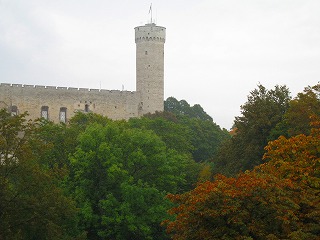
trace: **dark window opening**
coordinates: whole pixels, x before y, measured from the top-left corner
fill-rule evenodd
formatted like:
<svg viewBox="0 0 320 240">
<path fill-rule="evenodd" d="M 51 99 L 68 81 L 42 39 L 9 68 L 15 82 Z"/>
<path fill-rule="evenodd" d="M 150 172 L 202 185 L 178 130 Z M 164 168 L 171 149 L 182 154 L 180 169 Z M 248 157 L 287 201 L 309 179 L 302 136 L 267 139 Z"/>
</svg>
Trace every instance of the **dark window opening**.
<svg viewBox="0 0 320 240">
<path fill-rule="evenodd" d="M 17 106 L 13 105 L 12 107 L 11 105 L 11 116 L 19 115 L 18 114 L 18 110 Z"/>
<path fill-rule="evenodd" d="M 85 106 L 85 112 L 89 112 L 89 105 L 87 103 Z"/>
</svg>

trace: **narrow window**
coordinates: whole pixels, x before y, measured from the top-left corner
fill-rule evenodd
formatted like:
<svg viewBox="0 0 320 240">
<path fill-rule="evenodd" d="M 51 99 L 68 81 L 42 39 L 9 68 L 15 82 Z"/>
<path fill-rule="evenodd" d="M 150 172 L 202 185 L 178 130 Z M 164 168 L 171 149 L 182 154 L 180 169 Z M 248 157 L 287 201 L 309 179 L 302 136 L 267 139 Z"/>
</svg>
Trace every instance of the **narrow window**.
<svg viewBox="0 0 320 240">
<path fill-rule="evenodd" d="M 87 103 L 85 106 L 85 112 L 89 112 L 89 105 Z"/>
<path fill-rule="evenodd" d="M 48 106 L 42 106 L 41 109 L 41 117 L 47 120 L 48 120 Z"/>
<path fill-rule="evenodd" d="M 67 108 L 63 107 L 60 108 L 59 118 L 60 122 L 66 123 L 67 119 L 66 118 L 67 112 Z"/>
<path fill-rule="evenodd" d="M 148 55 L 148 53 L 149 52 L 145 51 L 145 55 Z"/>
<path fill-rule="evenodd" d="M 17 106 L 13 105 L 12 107 L 11 105 L 11 116 L 13 116 L 18 115 L 18 111 Z"/>
</svg>

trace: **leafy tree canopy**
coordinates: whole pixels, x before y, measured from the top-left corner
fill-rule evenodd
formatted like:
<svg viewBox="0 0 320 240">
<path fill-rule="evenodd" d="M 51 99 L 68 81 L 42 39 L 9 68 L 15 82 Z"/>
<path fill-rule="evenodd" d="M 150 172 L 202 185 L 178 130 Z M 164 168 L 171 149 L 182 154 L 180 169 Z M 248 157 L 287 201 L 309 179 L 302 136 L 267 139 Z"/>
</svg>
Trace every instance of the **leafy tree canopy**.
<svg viewBox="0 0 320 240">
<path fill-rule="evenodd" d="M 165 239 L 165 234 L 159 224 L 167 215 L 166 211 L 169 202 L 164 200 L 165 194 L 169 192 L 180 192 L 186 184 L 186 169 L 192 162 L 188 156 L 167 148 L 163 141 L 153 132 L 149 130 L 130 128 L 118 122 L 110 122 L 104 126 L 96 123 L 88 125 L 85 131 L 78 136 L 79 144 L 76 151 L 70 159 L 71 163 L 71 172 L 69 184 L 81 210 L 82 227 L 87 231 L 90 239 Z"/>
<path fill-rule="evenodd" d="M 281 137 L 277 140 L 269 143 L 266 148 L 267 152 L 264 157 L 267 162 L 255 168 L 254 170 L 239 174 L 236 178 L 228 178 L 222 175 L 217 175 L 215 181 L 202 183 L 193 190 L 183 194 L 167 196 L 169 199 L 178 205 L 171 209 L 170 213 L 176 216 L 176 220 L 170 220 L 163 222 L 173 239 L 275 239 L 289 239 L 314 240 L 319 239 L 320 231 L 320 204 L 319 200 L 320 186 L 320 153 L 320 123 L 319 118 L 313 121 L 313 128 L 310 135 L 300 135 L 289 138 Z"/>
<path fill-rule="evenodd" d="M 309 86 L 305 88 L 303 92 L 299 93 L 294 99 L 290 101 L 288 109 L 284 115 L 282 120 L 271 133 L 271 138 L 279 137 L 280 135 L 287 136 L 294 136 L 300 134 L 306 134 L 306 135 L 310 134 L 310 124 L 312 120 L 310 116 L 320 116 L 320 83 L 312 87 Z"/>
<path fill-rule="evenodd" d="M 273 89 L 269 90 L 260 84 L 256 89 L 251 92 L 246 103 L 241 106 L 241 116 L 235 118 L 234 127 L 236 130 L 235 135 L 229 140 L 224 143 L 220 149 L 218 156 L 215 160 L 216 171 L 228 175 L 235 175 L 240 171 L 244 171 L 262 163 L 261 159 L 264 153 L 264 148 L 270 139 L 272 131 L 282 119 L 289 106 L 290 99 L 291 99 L 288 88 L 285 86 L 277 86 Z"/>
<path fill-rule="evenodd" d="M 26 113 L 14 116 L 4 110 L 0 110 L 0 223 L 0 239 L 74 239 L 78 235 L 76 210 L 74 201 L 64 195 L 62 189 L 57 186 L 56 176 L 61 174 L 58 169 L 48 169 L 40 163 L 49 146 L 47 145 L 38 138 L 36 133 L 37 123 L 26 122 Z"/>
<path fill-rule="evenodd" d="M 199 104 L 195 104 L 194 106 L 190 106 L 188 102 L 184 100 L 179 101 L 173 97 L 170 97 L 165 100 L 164 105 L 164 110 L 168 112 L 171 112 L 177 115 L 180 115 L 187 116 L 190 118 L 197 118 L 197 119 L 213 121 L 213 120 L 203 109 Z"/>
<path fill-rule="evenodd" d="M 198 162 L 203 161 L 211 161 L 217 153 L 217 149 L 224 140 L 229 138 L 230 134 L 225 129 L 221 129 L 203 109 L 200 105 L 197 104 L 191 107 L 187 101 L 183 100 L 179 101 L 173 97 L 168 97 L 164 104 L 166 110 L 162 113 L 150 114 L 144 116 L 155 121 L 155 118 L 160 118 L 170 122 L 176 126 L 180 126 L 180 131 L 172 132 L 174 137 L 180 137 L 180 139 L 176 138 L 181 143 L 179 144 L 175 141 L 166 141 L 166 137 L 162 138 L 165 142 L 176 149 L 180 147 L 186 151 L 191 153 L 194 160 Z M 155 132 L 161 137 L 163 135 L 158 131 Z M 168 134 L 165 128 L 163 128 L 163 133 Z"/>
</svg>

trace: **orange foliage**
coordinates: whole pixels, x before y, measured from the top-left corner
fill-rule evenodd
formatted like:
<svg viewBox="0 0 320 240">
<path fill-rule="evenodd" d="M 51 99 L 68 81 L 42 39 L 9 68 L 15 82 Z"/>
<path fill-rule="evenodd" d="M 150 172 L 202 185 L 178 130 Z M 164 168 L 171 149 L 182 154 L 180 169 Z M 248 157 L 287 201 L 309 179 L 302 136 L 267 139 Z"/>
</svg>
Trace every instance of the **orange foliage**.
<svg viewBox="0 0 320 240">
<path fill-rule="evenodd" d="M 320 121 L 315 119 L 310 136 L 300 135 L 287 139 L 282 137 L 268 144 L 264 158 L 267 162 L 257 167 L 252 171 L 241 173 L 235 178 L 228 178 L 222 175 L 215 176 L 215 181 L 201 183 L 192 191 L 179 195 L 169 195 L 168 197 L 172 202 L 176 203 L 176 207 L 172 208 L 169 213 L 175 216 L 176 220 L 164 222 L 173 239 L 277 239 L 319 239 L 320 231 L 320 131 Z"/>
</svg>

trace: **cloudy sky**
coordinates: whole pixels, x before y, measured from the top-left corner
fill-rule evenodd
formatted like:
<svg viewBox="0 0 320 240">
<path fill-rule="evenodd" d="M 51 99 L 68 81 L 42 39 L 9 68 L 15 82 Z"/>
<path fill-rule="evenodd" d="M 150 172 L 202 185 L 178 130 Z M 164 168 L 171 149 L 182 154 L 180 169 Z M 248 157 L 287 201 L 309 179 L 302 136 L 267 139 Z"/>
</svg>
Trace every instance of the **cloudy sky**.
<svg viewBox="0 0 320 240">
<path fill-rule="evenodd" d="M 167 39 L 165 45 L 165 98 L 172 96 L 180 100 L 185 99 L 191 104 L 200 104 L 216 123 L 227 129 L 231 127 L 235 116 L 240 115 L 240 105 L 245 103 L 248 94 L 260 83 L 270 89 L 277 85 L 287 85 L 294 96 L 306 86 L 317 84 L 320 80 L 320 0 L 152 0 L 154 21 L 159 25 L 167 28 Z M 135 90 L 135 56 L 134 27 L 147 23 L 151 19 L 148 13 L 151 0 L 27 0 L 0 0 L 0 82 L 57 86 L 95 88 L 116 89 Z"/>
</svg>

